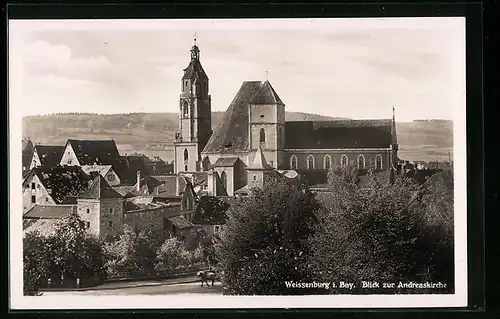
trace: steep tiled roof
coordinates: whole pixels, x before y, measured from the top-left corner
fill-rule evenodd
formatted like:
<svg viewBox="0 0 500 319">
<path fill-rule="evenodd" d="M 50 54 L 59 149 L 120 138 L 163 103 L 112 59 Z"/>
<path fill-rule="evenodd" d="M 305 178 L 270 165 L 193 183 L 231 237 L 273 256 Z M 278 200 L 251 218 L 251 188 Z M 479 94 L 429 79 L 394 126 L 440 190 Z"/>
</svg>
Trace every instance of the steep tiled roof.
<svg viewBox="0 0 500 319">
<path fill-rule="evenodd" d="M 290 149 L 327 149 L 350 148 L 388 148 L 391 143 L 391 120 L 336 120 L 332 121 L 307 121 L 285 122 L 285 148 Z"/>
<path fill-rule="evenodd" d="M 43 145 L 35 145 L 34 147 L 39 157 L 41 162 L 41 166 L 48 167 L 56 166 L 60 163 L 62 156 L 64 152 L 65 146 Z"/>
<path fill-rule="evenodd" d="M 23 214 L 23 219 L 47 219 L 60 218 L 64 217 L 75 208 L 75 205 L 35 205 L 30 208 L 27 212 Z"/>
<path fill-rule="evenodd" d="M 53 200 L 59 205 L 67 196 L 76 196 L 88 188 L 88 184 L 90 179 L 89 176 L 84 173 L 80 167 L 74 166 L 67 167 L 36 167 L 32 169 L 32 172 L 37 175 L 44 187 L 51 192 L 50 194 Z"/>
<path fill-rule="evenodd" d="M 82 170 L 89 176 L 92 171 L 96 171 L 103 176 L 105 176 L 109 171 L 112 167 L 112 165 L 84 165 L 83 167 L 82 165 Z"/>
<path fill-rule="evenodd" d="M 114 140 L 79 140 L 69 139 L 68 142 L 72 147 L 79 161 L 80 165 L 91 165 L 95 163 L 102 165 L 114 164 L 120 160 L 121 158 L 117 148 Z"/>
<path fill-rule="evenodd" d="M 178 216 L 168 217 L 168 220 L 176 227 L 180 229 L 184 229 L 189 228 L 195 226 L 187 220 L 187 219 L 180 215 Z"/>
<path fill-rule="evenodd" d="M 251 98 L 250 104 L 256 104 L 254 105 L 265 104 L 283 104 L 283 103 L 269 82 L 269 81 L 266 80 L 252 99 Z"/>
<path fill-rule="evenodd" d="M 111 186 L 112 188 L 124 197 L 130 197 L 135 195 L 133 195 L 134 191 L 134 186 L 130 185 L 119 185 L 115 186 Z"/>
<path fill-rule="evenodd" d="M 261 86 L 261 81 L 248 81 L 243 83 L 230 105 L 224 114 L 220 124 L 215 128 L 214 132 L 207 143 L 203 151 L 209 153 L 231 153 L 249 150 L 248 149 L 248 105 L 253 96 L 257 93 Z"/>
<path fill-rule="evenodd" d="M 238 157 L 220 157 L 222 158 L 218 158 L 216 162 L 213 165 L 213 167 L 234 167 L 234 166 L 239 159 Z"/>
<path fill-rule="evenodd" d="M 101 175 L 97 175 L 92 181 L 88 188 L 83 194 L 79 196 L 79 198 L 86 199 L 104 199 L 119 198 L 123 198 L 123 196 L 111 187 Z"/>
</svg>

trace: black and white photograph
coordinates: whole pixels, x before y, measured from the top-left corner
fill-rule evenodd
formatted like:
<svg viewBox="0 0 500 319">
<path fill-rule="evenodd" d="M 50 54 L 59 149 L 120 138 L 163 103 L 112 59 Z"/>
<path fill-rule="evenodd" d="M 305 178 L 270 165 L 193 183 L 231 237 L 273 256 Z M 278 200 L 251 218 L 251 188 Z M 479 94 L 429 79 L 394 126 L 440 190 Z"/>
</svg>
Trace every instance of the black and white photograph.
<svg viewBox="0 0 500 319">
<path fill-rule="evenodd" d="M 9 26 L 10 288 L 12 309 L 303 308 L 467 307 L 467 275 L 465 17 L 409 18 L 257 19 L 9 20 Z"/>
</svg>

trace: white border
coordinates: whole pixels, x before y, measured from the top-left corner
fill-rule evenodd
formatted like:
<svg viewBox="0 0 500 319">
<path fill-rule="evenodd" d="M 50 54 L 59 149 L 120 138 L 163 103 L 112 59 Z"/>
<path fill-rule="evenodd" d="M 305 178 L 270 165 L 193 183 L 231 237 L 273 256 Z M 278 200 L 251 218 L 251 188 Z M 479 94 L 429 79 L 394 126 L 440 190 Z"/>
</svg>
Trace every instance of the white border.
<svg viewBox="0 0 500 319">
<path fill-rule="evenodd" d="M 36 297 L 23 296 L 22 285 L 22 222 L 18 213 L 22 201 L 21 178 L 21 109 L 9 109 L 10 141 L 9 164 L 10 172 L 10 217 L 10 305 L 12 309 L 113 309 L 224 308 L 378 308 L 463 307 L 467 306 L 467 271 L 466 168 L 465 71 L 465 18 L 425 18 L 426 23 L 419 23 L 418 28 L 432 28 L 437 22 L 441 28 L 444 23 L 460 20 L 464 29 L 463 47 L 464 52 L 463 61 L 454 61 L 457 66 L 455 79 L 463 79 L 458 85 L 463 88 L 463 96 L 458 96 L 454 113 L 454 155 L 455 191 L 455 294 L 451 295 L 346 295 L 324 296 L 218 296 L 195 295 L 197 300 L 193 303 L 193 295 L 146 296 L 70 296 L 66 298 L 46 296 Z M 226 29 L 237 23 L 239 29 L 291 28 L 304 29 L 321 26 L 328 19 L 289 19 L 285 20 L 265 19 L 256 24 L 256 20 L 229 20 L 170 20 L 166 23 L 159 20 L 109 20 L 105 21 L 85 20 L 73 21 L 64 28 L 74 30 L 132 29 L 136 30 L 202 29 L 208 27 Z M 390 28 L 394 25 L 388 22 L 398 20 L 423 20 L 419 18 L 389 19 L 345 19 L 355 27 Z M 43 20 L 43 30 L 59 29 L 68 21 L 62 20 Z M 20 23 L 28 30 L 39 29 L 41 20 L 28 20 L 20 22 L 11 20 L 8 25 Z M 21 64 L 14 65 L 9 63 L 10 79 L 16 78 L 17 83 L 21 82 Z M 9 103 L 22 97 L 22 92 L 9 90 Z M 414 24 L 410 23 L 406 24 L 402 23 L 397 26 L 413 28 Z M 20 38 L 10 38 L 10 43 Z"/>
</svg>

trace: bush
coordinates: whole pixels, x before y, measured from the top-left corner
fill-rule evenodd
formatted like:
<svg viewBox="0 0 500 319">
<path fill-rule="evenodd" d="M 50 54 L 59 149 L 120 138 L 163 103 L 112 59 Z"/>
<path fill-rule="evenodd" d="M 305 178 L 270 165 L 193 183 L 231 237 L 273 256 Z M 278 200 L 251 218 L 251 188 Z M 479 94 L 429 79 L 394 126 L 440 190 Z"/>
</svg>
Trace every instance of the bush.
<svg viewBox="0 0 500 319">
<path fill-rule="evenodd" d="M 315 214 L 320 208 L 313 195 L 305 186 L 290 185 L 285 180 L 279 179 L 272 182 L 262 190 L 254 189 L 249 197 L 238 202 L 229 208 L 228 219 L 220 240 L 216 247 L 220 268 L 223 272 L 222 281 L 228 294 L 249 295 L 276 295 L 302 293 L 308 293 L 308 291 L 299 289 L 295 290 L 286 289 L 285 282 L 291 280 L 298 281 L 307 280 L 312 277 L 304 263 L 305 257 L 309 252 L 303 242 L 312 232 L 312 225 L 315 220 Z"/>
</svg>

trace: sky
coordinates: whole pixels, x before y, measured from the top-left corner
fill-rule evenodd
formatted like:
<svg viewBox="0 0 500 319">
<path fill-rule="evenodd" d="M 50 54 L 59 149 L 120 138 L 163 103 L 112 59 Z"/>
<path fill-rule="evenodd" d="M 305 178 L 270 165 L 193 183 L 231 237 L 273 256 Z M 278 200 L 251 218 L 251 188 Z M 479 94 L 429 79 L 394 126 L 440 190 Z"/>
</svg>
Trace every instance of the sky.
<svg viewBox="0 0 500 319">
<path fill-rule="evenodd" d="M 243 81 L 264 80 L 268 78 L 289 111 L 313 113 L 329 116 L 359 119 L 391 118 L 394 105 L 398 122 L 418 119 L 453 119 L 456 112 L 461 112 L 465 106 L 465 22 L 463 18 L 421 18 L 351 19 L 220 20 L 9 20 L 9 87 L 10 109 L 15 108 L 22 116 L 66 112 L 117 113 L 146 112 L 177 112 L 182 74 L 190 59 L 190 52 L 195 32 L 202 65 L 209 77 L 213 111 L 225 111 L 231 102 Z"/>
</svg>

